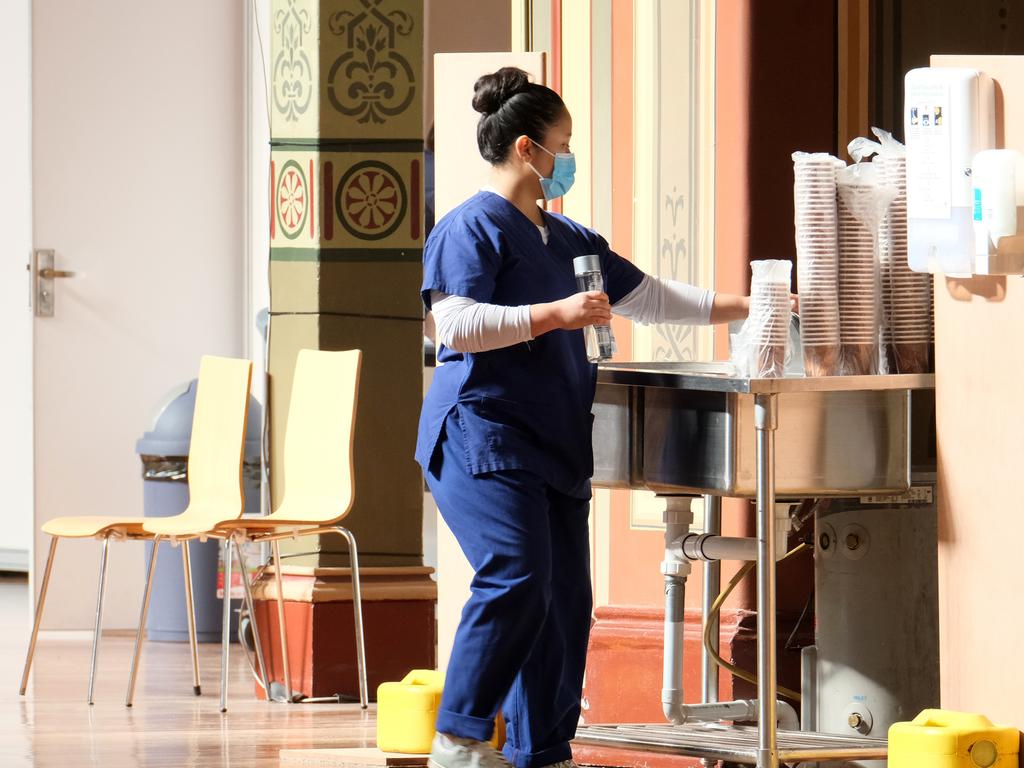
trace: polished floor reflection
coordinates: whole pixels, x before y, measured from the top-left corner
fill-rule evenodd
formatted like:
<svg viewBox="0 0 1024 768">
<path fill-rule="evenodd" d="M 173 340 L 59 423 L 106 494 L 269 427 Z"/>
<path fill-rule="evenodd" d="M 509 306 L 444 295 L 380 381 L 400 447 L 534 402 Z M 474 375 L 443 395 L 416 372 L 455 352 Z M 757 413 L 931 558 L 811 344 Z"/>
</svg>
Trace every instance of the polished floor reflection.
<svg viewBox="0 0 1024 768">
<path fill-rule="evenodd" d="M 192 696 L 188 644 L 147 643 L 134 708 L 126 709 L 123 704 L 133 638 L 123 633 L 102 638 L 94 707 L 85 704 L 90 643 L 86 633 L 75 633 L 63 640 L 52 635 L 40 639 L 28 694 L 19 698 L 17 691 L 29 629 L 25 581 L 0 576 L 0 767 L 11 768 L 26 766 L 112 768 L 127 766 L 146 768 L 182 768 L 215 767 L 277 768 L 279 750 L 286 748 L 353 747 L 375 745 L 375 705 L 364 713 L 357 704 L 279 705 L 253 700 L 251 675 L 240 653 L 233 653 L 230 685 L 234 692 L 227 715 L 218 712 L 219 645 L 200 645 L 204 696 Z"/>
</svg>

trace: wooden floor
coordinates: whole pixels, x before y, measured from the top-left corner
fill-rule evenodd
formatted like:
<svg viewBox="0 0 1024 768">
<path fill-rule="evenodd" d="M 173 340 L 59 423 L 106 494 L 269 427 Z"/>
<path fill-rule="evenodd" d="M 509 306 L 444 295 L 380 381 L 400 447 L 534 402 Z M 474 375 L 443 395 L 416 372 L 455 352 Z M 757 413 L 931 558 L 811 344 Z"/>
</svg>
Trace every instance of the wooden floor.
<svg viewBox="0 0 1024 768">
<path fill-rule="evenodd" d="M 57 768 L 95 767 L 192 768 L 218 767 L 277 768 L 279 749 L 374 746 L 375 706 L 364 712 L 357 704 L 270 705 L 252 698 L 251 676 L 239 652 L 232 653 L 228 713 L 219 713 L 219 644 L 201 644 L 202 697 L 193 696 L 188 646 L 184 643 L 146 643 L 134 708 L 123 707 L 133 638 L 121 635 L 103 637 L 94 707 L 85 704 L 90 646 L 88 638 L 77 634 L 71 639 L 40 639 L 27 695 L 19 698 L 18 687 L 30 628 L 26 605 L 26 581 L 0 577 L 0 768 L 38 766 Z"/>
</svg>

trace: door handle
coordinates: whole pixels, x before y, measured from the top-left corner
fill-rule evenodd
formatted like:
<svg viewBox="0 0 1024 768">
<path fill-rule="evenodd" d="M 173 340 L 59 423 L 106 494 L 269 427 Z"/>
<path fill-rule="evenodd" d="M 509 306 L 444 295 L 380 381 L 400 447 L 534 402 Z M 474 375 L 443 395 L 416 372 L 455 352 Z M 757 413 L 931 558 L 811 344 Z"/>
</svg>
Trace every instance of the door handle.
<svg viewBox="0 0 1024 768">
<path fill-rule="evenodd" d="M 55 269 L 55 252 L 51 249 L 37 249 L 32 252 L 32 261 L 29 267 L 32 279 L 32 297 L 35 317 L 52 317 L 54 313 L 55 297 L 55 279 L 75 277 L 75 272 Z"/>
<path fill-rule="evenodd" d="M 46 280 L 57 278 L 66 278 L 75 277 L 75 272 L 63 270 L 58 270 L 51 268 L 44 268 L 39 270 L 39 278 Z"/>
</svg>

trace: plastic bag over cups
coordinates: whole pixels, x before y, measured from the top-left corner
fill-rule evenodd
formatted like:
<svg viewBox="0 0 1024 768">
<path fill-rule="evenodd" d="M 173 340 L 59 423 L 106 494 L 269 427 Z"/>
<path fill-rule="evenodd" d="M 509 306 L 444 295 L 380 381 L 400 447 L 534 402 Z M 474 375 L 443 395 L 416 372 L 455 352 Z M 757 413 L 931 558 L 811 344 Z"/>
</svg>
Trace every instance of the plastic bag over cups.
<svg viewBox="0 0 1024 768">
<path fill-rule="evenodd" d="M 879 253 L 883 324 L 882 339 L 883 354 L 880 360 L 880 371 L 884 373 L 921 373 L 930 370 L 930 353 L 934 335 L 934 322 L 932 310 L 932 275 L 911 270 L 907 259 L 906 149 L 887 132 L 872 127 L 878 142 L 863 138 L 854 139 L 849 146 L 850 155 L 858 160 L 875 155 L 872 165 L 876 166 L 882 183 L 895 187 L 897 192 L 879 232 Z"/>
<path fill-rule="evenodd" d="M 790 295 L 792 263 L 784 260 L 759 260 L 751 262 L 752 276 L 749 315 L 738 333 L 732 337 L 731 361 L 739 375 L 754 378 L 779 378 L 783 376 L 788 355 L 790 351 L 788 347 L 790 318 Z"/>
<path fill-rule="evenodd" d="M 866 375 L 879 373 L 879 341 L 883 323 L 880 266 L 880 233 L 897 192 L 895 187 L 882 183 L 878 168 L 869 163 L 859 163 L 837 171 L 839 265 L 837 290 L 839 303 L 841 344 L 839 372 L 844 375 Z"/>
</svg>

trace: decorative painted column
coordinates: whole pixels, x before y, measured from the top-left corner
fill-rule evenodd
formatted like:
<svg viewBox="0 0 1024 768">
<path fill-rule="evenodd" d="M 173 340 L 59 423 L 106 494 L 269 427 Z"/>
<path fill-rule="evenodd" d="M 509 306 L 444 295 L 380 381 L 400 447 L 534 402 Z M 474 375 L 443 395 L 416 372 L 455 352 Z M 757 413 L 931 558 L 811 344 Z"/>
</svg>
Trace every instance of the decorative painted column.
<svg viewBox="0 0 1024 768">
<path fill-rule="evenodd" d="M 356 535 L 362 564 L 390 586 L 376 594 L 369 579 L 363 603 L 368 638 L 375 634 L 374 622 L 395 620 L 380 604 L 405 597 L 394 580 L 407 581 L 416 597 L 407 605 L 427 637 L 391 645 L 389 662 L 367 641 L 371 693 L 379 681 L 414 666 L 432 666 L 434 601 L 427 570 L 422 567 L 422 478 L 412 457 L 422 392 L 422 309 L 418 294 L 421 272 L 423 205 L 423 5 L 421 0 L 273 0 L 270 26 L 271 182 L 270 282 L 271 296 L 269 371 L 271 496 L 274 508 L 281 502 L 287 482 L 282 466 L 285 429 L 295 360 L 299 349 L 362 349 L 363 363 L 355 439 L 355 505 L 344 523 Z M 332 625 L 331 635 L 345 634 L 351 620 L 347 549 L 341 536 L 328 535 L 283 542 L 287 624 L 293 637 L 316 638 L 318 617 Z M 328 644 L 296 660 L 298 642 L 294 643 L 292 671 L 300 664 L 310 672 L 294 685 L 308 695 L 358 690 L 325 690 L 315 682 L 321 669 L 355 668 L 355 653 Z M 262 628 L 271 651 L 271 677 L 281 680 L 275 626 Z"/>
</svg>

